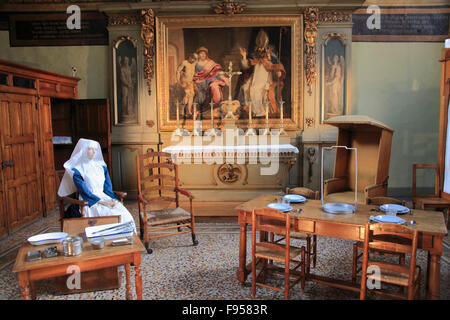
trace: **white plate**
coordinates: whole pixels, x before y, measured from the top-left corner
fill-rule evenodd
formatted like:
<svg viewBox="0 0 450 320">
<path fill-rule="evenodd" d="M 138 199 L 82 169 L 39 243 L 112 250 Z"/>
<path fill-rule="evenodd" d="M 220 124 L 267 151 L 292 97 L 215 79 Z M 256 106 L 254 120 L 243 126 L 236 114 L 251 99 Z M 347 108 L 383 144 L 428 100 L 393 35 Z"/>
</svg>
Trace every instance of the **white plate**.
<svg viewBox="0 0 450 320">
<path fill-rule="evenodd" d="M 279 210 L 283 212 L 287 212 L 292 210 L 293 209 L 290 205 L 281 203 L 270 203 L 272 204 L 268 204 L 267 207 Z"/>
<path fill-rule="evenodd" d="M 390 210 L 395 210 L 396 212 L 401 214 L 409 212 L 409 208 L 406 207 L 401 205 L 393 204 L 384 204 L 380 206 L 380 208 L 381 210 L 386 212 Z"/>
<path fill-rule="evenodd" d="M 374 216 L 374 220 L 381 223 L 391 223 L 404 224 L 405 222 L 405 220 L 401 218 L 396 216 L 386 215 L 379 215 L 375 217 Z"/>
<path fill-rule="evenodd" d="M 52 233 L 45 233 L 36 235 L 28 238 L 27 240 L 30 244 L 35 245 L 41 245 L 53 243 L 58 243 L 60 242 L 67 237 L 68 237 L 68 233 L 62 232 L 54 232 Z"/>
<path fill-rule="evenodd" d="M 283 198 L 290 202 L 295 203 L 302 203 L 306 201 L 307 200 L 304 196 L 293 194 L 287 194 L 289 195 L 285 195 Z"/>
</svg>

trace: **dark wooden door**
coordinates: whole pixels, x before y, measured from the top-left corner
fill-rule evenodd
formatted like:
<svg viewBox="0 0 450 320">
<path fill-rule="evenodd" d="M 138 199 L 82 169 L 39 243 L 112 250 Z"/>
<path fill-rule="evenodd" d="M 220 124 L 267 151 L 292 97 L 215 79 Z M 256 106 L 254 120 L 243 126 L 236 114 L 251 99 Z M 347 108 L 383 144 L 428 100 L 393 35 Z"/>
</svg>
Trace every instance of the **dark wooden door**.
<svg viewBox="0 0 450 320">
<path fill-rule="evenodd" d="M 41 178 L 40 164 L 38 152 L 38 124 L 36 98 L 30 95 L 10 94 L 0 93 L 0 139 L 3 168 L 1 172 L 3 181 L 4 194 L 7 224 L 8 233 L 12 231 L 42 215 L 42 203 Z"/>
<path fill-rule="evenodd" d="M 56 186 L 55 168 L 54 159 L 52 123 L 52 114 L 50 98 L 48 97 L 41 97 L 39 103 L 39 124 L 41 165 L 42 169 L 42 187 L 44 198 L 44 215 L 46 215 L 57 207 L 56 193 L 59 186 Z"/>
<path fill-rule="evenodd" d="M 7 234 L 7 219 L 5 207 L 6 203 L 5 204 L 4 194 L 3 190 L 4 190 L 3 180 L 2 167 L 1 165 L 3 161 L 2 160 L 2 153 L 0 149 L 0 237 L 6 234 Z"/>
<path fill-rule="evenodd" d="M 76 122 L 74 145 L 78 140 L 79 138 L 83 138 L 95 140 L 99 142 L 102 149 L 103 156 L 110 172 L 111 170 L 111 152 L 110 115 L 109 104 L 107 99 L 88 99 L 84 100 L 73 100 Z"/>
</svg>

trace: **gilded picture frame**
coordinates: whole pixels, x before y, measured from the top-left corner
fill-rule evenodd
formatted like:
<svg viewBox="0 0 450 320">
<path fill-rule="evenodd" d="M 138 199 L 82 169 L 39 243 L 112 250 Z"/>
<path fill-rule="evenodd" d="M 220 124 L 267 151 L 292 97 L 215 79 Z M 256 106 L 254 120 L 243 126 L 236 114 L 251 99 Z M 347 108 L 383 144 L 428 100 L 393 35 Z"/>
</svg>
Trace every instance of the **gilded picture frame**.
<svg viewBox="0 0 450 320">
<path fill-rule="evenodd" d="M 237 126 L 245 129 L 248 123 L 249 109 L 252 108 L 252 122 L 254 128 L 265 128 L 265 113 L 269 113 L 269 127 L 275 129 L 280 127 L 281 110 L 283 110 L 283 126 L 285 130 L 301 130 L 303 125 L 303 19 L 300 15 L 250 15 L 228 16 L 207 15 L 199 16 L 156 16 L 156 81 L 159 124 L 161 131 L 174 131 L 177 127 L 177 105 L 179 122 L 184 129 L 191 131 L 193 127 L 193 113 L 202 123 L 203 131 L 211 128 L 211 109 L 214 115 L 214 127 L 220 125 L 219 118 L 226 112 L 224 104 L 231 102 Z M 264 94 L 250 96 L 249 92 L 257 92 L 253 89 L 249 90 L 250 82 L 249 77 L 256 77 L 255 61 L 260 61 L 266 71 L 267 83 L 261 82 L 260 87 L 266 88 Z M 217 71 L 214 78 L 214 83 L 203 86 L 208 80 L 203 82 L 204 71 L 207 67 Z M 268 49 L 264 53 L 271 63 L 264 63 L 262 58 L 258 60 L 257 49 L 262 46 Z M 247 59 L 246 64 L 254 68 L 244 69 L 244 54 Z M 241 74 L 235 74 L 229 77 L 230 71 Z M 204 69 L 202 63 L 208 60 Z"/>
</svg>

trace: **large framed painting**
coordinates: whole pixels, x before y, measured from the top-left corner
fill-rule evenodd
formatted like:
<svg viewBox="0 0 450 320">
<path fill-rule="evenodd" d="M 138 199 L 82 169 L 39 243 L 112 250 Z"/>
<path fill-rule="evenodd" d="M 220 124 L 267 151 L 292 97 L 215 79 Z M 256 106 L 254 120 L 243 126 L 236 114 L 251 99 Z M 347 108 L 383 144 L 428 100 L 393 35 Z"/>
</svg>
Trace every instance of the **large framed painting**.
<svg viewBox="0 0 450 320">
<path fill-rule="evenodd" d="M 132 38 L 131 36 L 121 36 L 115 42 L 113 48 L 113 73 L 114 77 L 113 81 L 114 87 L 114 125 L 132 125 L 138 123 L 137 110 L 138 103 L 137 76 L 137 40 Z"/>
<path fill-rule="evenodd" d="M 202 129 L 211 128 L 211 114 L 218 121 L 231 106 L 238 126 L 245 128 L 251 111 L 253 127 L 263 128 L 268 114 L 270 128 L 279 128 L 281 113 L 283 109 L 284 129 L 296 130 L 301 129 L 303 113 L 303 65 L 302 54 L 303 40 L 301 15 L 255 15 L 225 16 L 160 16 L 156 18 L 157 41 L 156 46 L 157 97 L 159 108 L 159 118 L 162 132 L 175 130 L 178 118 L 186 130 L 193 130 L 193 119 L 202 120 Z"/>
<path fill-rule="evenodd" d="M 347 39 L 342 35 L 338 33 L 330 33 L 324 36 L 322 47 L 321 80 L 321 122 L 329 118 L 347 114 L 348 96 L 347 87 L 348 79 L 347 68 L 348 61 L 346 43 Z"/>
</svg>

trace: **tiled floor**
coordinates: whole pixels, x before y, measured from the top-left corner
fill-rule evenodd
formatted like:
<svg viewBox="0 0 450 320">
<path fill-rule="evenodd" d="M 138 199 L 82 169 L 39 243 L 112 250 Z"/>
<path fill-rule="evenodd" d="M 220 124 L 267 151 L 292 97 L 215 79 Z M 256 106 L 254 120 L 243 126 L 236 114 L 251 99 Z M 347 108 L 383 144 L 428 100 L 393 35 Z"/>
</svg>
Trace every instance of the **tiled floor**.
<svg viewBox="0 0 450 320">
<path fill-rule="evenodd" d="M 154 252 L 150 255 L 143 253 L 141 266 L 143 278 L 143 298 L 155 300 L 172 299 L 201 300 L 225 300 L 234 299 L 243 300 L 252 299 L 251 292 L 250 277 L 242 288 L 236 277 L 238 265 L 239 227 L 237 222 L 228 221 L 226 222 L 198 222 L 196 226 L 199 245 L 194 248 L 189 234 L 153 240 L 150 245 Z M 59 230 L 58 214 L 56 212 L 0 240 L 0 299 L 21 299 L 16 275 L 11 272 L 17 248 L 23 240 L 33 234 Z M 318 242 L 318 256 L 317 267 L 311 272 L 322 275 L 340 279 L 351 279 L 352 242 L 347 240 L 319 237 Z M 37 286 L 37 299 L 71 299 L 125 299 L 124 271 L 123 267 L 119 267 L 122 283 L 119 289 L 68 295 L 54 295 L 54 283 L 50 280 L 40 281 Z M 303 294 L 298 286 L 294 287 L 290 298 L 307 300 L 324 299 L 359 299 L 358 294 L 348 291 L 308 282 Z M 441 299 L 450 299 L 450 266 L 448 262 L 449 247 L 441 261 Z M 256 299 L 283 299 L 282 293 L 258 287 Z M 422 280 L 424 279 L 426 267 L 426 252 L 418 251 L 418 263 L 423 270 Z M 131 203 L 128 208 L 136 216 L 136 207 Z M 283 286 L 283 279 L 275 280 L 278 286 Z M 424 281 L 422 281 L 422 299 L 425 296 Z M 250 240 L 247 244 L 250 253 Z M 372 295 L 370 299 L 379 299 Z"/>
</svg>

